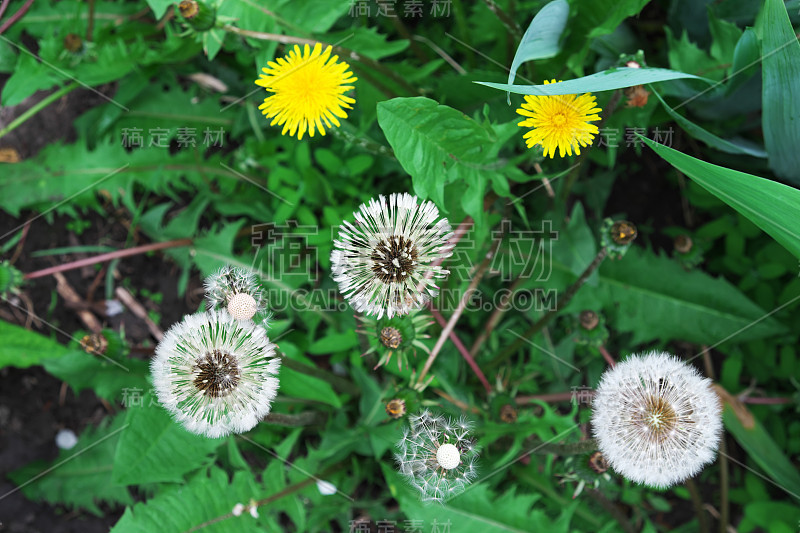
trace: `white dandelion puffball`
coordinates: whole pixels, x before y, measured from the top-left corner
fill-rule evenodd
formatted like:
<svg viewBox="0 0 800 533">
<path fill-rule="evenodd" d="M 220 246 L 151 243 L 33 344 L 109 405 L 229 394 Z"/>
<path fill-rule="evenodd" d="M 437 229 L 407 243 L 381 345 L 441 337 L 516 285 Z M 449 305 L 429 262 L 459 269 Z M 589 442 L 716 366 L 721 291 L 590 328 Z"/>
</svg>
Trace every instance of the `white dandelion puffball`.
<svg viewBox="0 0 800 533">
<path fill-rule="evenodd" d="M 167 332 L 157 348 L 151 366 L 154 386 L 160 403 L 189 431 L 212 438 L 248 431 L 270 412 L 270 407 L 280 385 L 277 377 L 281 360 L 275 356 L 275 345 L 270 342 L 264 329 L 251 322 L 240 322 L 224 311 L 211 311 L 186 317 Z"/>
<path fill-rule="evenodd" d="M 478 449 L 469 435 L 471 425 L 464 418 L 455 421 L 433 414 L 426 410 L 415 416 L 409 416 L 410 428 L 404 430 L 403 438 L 396 444 L 398 451 L 395 457 L 400 472 L 414 488 L 420 491 L 423 501 L 435 501 L 441 503 L 458 494 L 477 476 L 476 462 L 478 457 Z"/>
<path fill-rule="evenodd" d="M 696 369 L 667 353 L 654 351 L 640 356 L 635 354 L 605 372 L 596 391 L 592 405 L 592 425 L 599 449 L 615 471 L 635 482 L 659 488 L 665 488 L 681 482 L 699 473 L 706 464 L 714 460 L 722 432 L 721 405 L 709 379 L 702 377 Z"/>
<path fill-rule="evenodd" d="M 338 283 L 340 291 L 356 311 L 381 318 L 385 313 L 389 316 L 408 314 L 412 310 L 421 308 L 439 292 L 433 278 L 445 278 L 450 272 L 430 263 L 451 256 L 453 245 L 448 242 L 453 234 L 447 219 L 437 220 L 440 212 L 430 200 L 418 205 L 416 196 L 395 193 L 386 198 L 382 195 L 360 206 L 354 214 L 355 225 L 344 221 L 331 253 L 333 280 Z"/>
<path fill-rule="evenodd" d="M 221 268 L 213 274 L 207 277 L 204 282 L 208 311 L 221 307 L 226 309 L 235 318 L 239 320 L 250 320 L 257 314 L 265 314 L 267 301 L 256 275 L 251 271 L 243 268 L 227 266 Z"/>
</svg>

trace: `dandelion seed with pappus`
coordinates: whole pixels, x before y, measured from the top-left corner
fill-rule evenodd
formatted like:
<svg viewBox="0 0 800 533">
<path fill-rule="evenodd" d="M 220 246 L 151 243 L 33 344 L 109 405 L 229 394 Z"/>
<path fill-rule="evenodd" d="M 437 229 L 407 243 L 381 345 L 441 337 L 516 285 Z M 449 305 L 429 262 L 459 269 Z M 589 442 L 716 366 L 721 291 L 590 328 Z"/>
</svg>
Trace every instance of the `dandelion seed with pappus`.
<svg viewBox="0 0 800 533">
<path fill-rule="evenodd" d="M 441 503 L 462 492 L 467 485 L 477 477 L 477 467 L 478 449 L 470 436 L 471 424 L 463 418 L 455 421 L 440 415 L 435 415 L 426 410 L 417 415 L 409 416 L 410 428 L 405 429 L 403 436 L 396 446 L 398 450 L 395 457 L 400 472 L 414 488 L 420 491 L 422 501 L 435 501 Z"/>
<path fill-rule="evenodd" d="M 250 430 L 269 412 L 279 386 L 278 375 L 281 360 L 275 356 L 275 345 L 270 342 L 264 329 L 249 321 L 239 321 L 223 311 L 211 311 L 184 317 L 183 321 L 169 329 L 159 344 L 151 364 L 154 388 L 161 404 L 189 431 L 214 438 Z"/>
<path fill-rule="evenodd" d="M 208 310 L 212 310 L 220 307 L 226 309 L 230 315 L 239 320 L 249 320 L 255 317 L 260 318 L 265 328 L 269 319 L 269 315 L 266 310 L 267 301 L 256 275 L 247 269 L 229 266 L 225 266 L 206 278 L 204 284 Z"/>
<path fill-rule="evenodd" d="M 390 318 L 396 315 L 404 315 L 421 308 L 439 293 L 434 278 L 445 278 L 450 272 L 430 263 L 451 256 L 453 245 L 448 242 L 453 234 L 448 219 L 439 219 L 438 209 L 430 200 L 419 204 L 416 196 L 395 193 L 386 198 L 382 196 L 361 205 L 355 215 L 355 224 L 344 222 L 335 241 L 331 257 L 333 280 L 338 283 L 340 291 L 356 311 L 381 318 L 385 314 Z"/>
<path fill-rule="evenodd" d="M 659 488 L 669 487 L 696 475 L 707 464 L 714 460 L 722 433 L 721 404 L 708 378 L 704 378 L 692 367 L 669 354 L 662 352 L 651 352 L 641 356 L 635 354 L 604 373 L 595 393 L 593 404 L 592 425 L 599 449 L 614 471 L 635 482 Z"/>
</svg>

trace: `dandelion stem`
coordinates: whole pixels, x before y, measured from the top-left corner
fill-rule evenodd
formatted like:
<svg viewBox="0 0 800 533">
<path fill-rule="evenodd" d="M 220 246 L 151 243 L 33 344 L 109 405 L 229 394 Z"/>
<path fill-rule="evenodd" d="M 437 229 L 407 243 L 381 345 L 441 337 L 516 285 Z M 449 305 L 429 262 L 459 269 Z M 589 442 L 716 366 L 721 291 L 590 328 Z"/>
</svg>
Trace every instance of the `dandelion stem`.
<svg viewBox="0 0 800 533">
<path fill-rule="evenodd" d="M 292 359 L 282 354 L 281 359 L 282 365 L 294 371 L 298 372 L 320 379 L 329 383 L 340 392 L 356 396 L 360 395 L 360 389 L 354 384 L 348 380 L 326 371 L 300 362 Z"/>
<path fill-rule="evenodd" d="M 574 455 L 578 455 L 595 451 L 598 449 L 596 440 L 592 438 L 571 443 L 556 443 L 543 441 L 537 438 L 533 438 L 526 441 L 526 445 L 534 447 L 530 453 L 542 455 L 553 454 L 563 456 Z"/>
<path fill-rule="evenodd" d="M 115 251 L 47 268 L 23 275 L 25 280 L 33 279 L 50 275 L 58 272 L 62 272 L 117 259 L 141 254 L 147 252 L 191 245 L 194 240 L 185 238 L 176 240 L 154 243 Z"/>
<path fill-rule="evenodd" d="M 422 384 L 424 378 L 427 374 L 441 349 L 452 331 L 465 308 L 467 303 L 476 289 L 481 280 L 488 269 L 492 259 L 502 239 L 502 235 L 496 239 L 486 256 L 478 267 L 471 282 L 462 296 L 457 307 L 444 328 L 429 356 L 418 379 L 417 383 Z"/>
<path fill-rule="evenodd" d="M 306 411 L 296 414 L 270 413 L 262 419 L 262 422 L 283 426 L 292 427 L 298 427 L 316 425 L 320 425 L 324 423 L 327 418 L 327 414 L 319 411 Z"/>
<path fill-rule="evenodd" d="M 616 364 L 614 359 L 605 347 L 605 346 L 601 345 L 597 348 L 603 356 L 606 361 L 609 365 L 609 366 L 613 368 Z"/>
<path fill-rule="evenodd" d="M 484 2 L 491 11 L 492 11 L 508 30 L 512 37 L 518 40 L 522 38 L 523 34 L 522 30 L 518 23 L 511 18 L 494 0 L 484 0 Z"/>
<path fill-rule="evenodd" d="M 698 532 L 703 533 L 709 532 L 702 500 L 696 483 L 690 478 L 685 481 L 685 485 L 689 492 L 697 519 L 698 519 Z"/>
<path fill-rule="evenodd" d="M 487 379 L 473 358 L 455 332 L 451 330 L 449 337 L 467 363 L 472 369 L 486 390 L 487 394 L 491 393 L 492 389 Z M 447 324 L 444 318 L 439 311 L 432 307 L 430 307 L 431 312 L 439 324 L 444 328 Z"/>
<path fill-rule="evenodd" d="M 577 292 L 591 275 L 596 270 L 606 257 L 608 253 L 607 247 L 602 247 L 595 257 L 576 281 L 568 289 L 563 298 L 559 298 L 557 304 L 554 309 L 549 310 L 521 336 L 507 348 L 499 354 L 489 366 L 495 367 L 502 363 L 529 339 L 544 328 L 560 311 L 566 307 Z"/>
<path fill-rule="evenodd" d="M 561 393 L 556 393 L 536 395 L 520 396 L 515 397 L 515 402 L 517 405 L 521 405 L 529 403 L 533 401 L 554 402 L 572 401 L 577 394 L 573 392 L 565 392 Z"/>
<path fill-rule="evenodd" d="M 474 358 L 499 322 L 505 312 L 513 308 L 510 304 L 506 306 L 499 306 L 495 308 L 486 324 L 470 349 L 469 354 Z M 525 277 L 519 275 L 509 288 L 510 297 L 508 302 L 512 301 L 515 292 L 526 279 Z"/>
<path fill-rule="evenodd" d="M 0 138 L 1 138 L 21 125 L 35 115 L 44 108 L 52 103 L 80 86 L 80 84 L 76 82 L 72 82 L 44 98 L 11 122 L 4 128 L 0 132 Z"/>
</svg>

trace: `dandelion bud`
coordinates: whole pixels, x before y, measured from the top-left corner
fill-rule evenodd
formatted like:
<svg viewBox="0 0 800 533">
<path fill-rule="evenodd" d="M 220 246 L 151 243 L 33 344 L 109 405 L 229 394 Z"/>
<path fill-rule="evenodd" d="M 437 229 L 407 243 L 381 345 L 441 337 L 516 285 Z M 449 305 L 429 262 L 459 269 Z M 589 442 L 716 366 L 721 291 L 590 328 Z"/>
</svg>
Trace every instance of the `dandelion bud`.
<svg viewBox="0 0 800 533">
<path fill-rule="evenodd" d="M 677 236 L 674 240 L 674 247 L 676 252 L 683 254 L 690 252 L 693 246 L 693 241 L 688 235 L 682 234 Z"/>
<path fill-rule="evenodd" d="M 194 30 L 202 32 L 210 29 L 216 24 L 216 13 L 214 8 L 202 2 L 193 0 L 182 0 L 178 6 L 178 10 L 181 15 Z"/>
<path fill-rule="evenodd" d="M 669 487 L 695 475 L 708 463 L 714 459 L 722 431 L 721 405 L 709 379 L 703 377 L 692 367 L 671 355 L 661 352 L 651 352 L 642 356 L 634 355 L 604 373 L 595 394 L 593 405 L 592 426 L 600 451 L 613 469 L 632 481 L 659 488 Z"/>
<path fill-rule="evenodd" d="M 504 423 L 512 424 L 516 422 L 518 417 L 518 413 L 516 408 L 510 404 L 504 404 L 500 411 L 500 418 Z"/>
<path fill-rule="evenodd" d="M 598 325 L 600 321 L 598 315 L 593 311 L 589 310 L 585 310 L 580 313 L 579 318 L 580 324 L 583 328 L 587 330 L 591 330 L 595 329 Z"/>
<path fill-rule="evenodd" d="M 65 50 L 72 53 L 76 53 L 83 48 L 83 42 L 80 36 L 74 33 L 68 33 L 65 37 L 63 41 L 63 45 Z"/>
<path fill-rule="evenodd" d="M 416 356 L 417 347 L 429 354 L 429 348 L 419 340 L 429 338 L 425 331 L 433 322 L 428 314 L 412 310 L 409 314 L 390 318 L 384 317 L 377 320 L 368 317 L 356 316 L 361 324 L 358 331 L 370 337 L 377 338 L 377 342 L 371 342 L 371 346 L 363 356 L 376 352 L 381 356 L 375 368 L 388 364 L 393 355 L 397 353 L 398 370 L 408 366 L 408 355 Z"/>
<path fill-rule="evenodd" d="M 604 221 L 601 231 L 601 245 L 607 249 L 610 257 L 615 258 L 621 258 L 626 253 L 632 242 L 638 234 L 636 226 L 632 223 L 627 221 L 613 221 L 607 217 Z"/>
<path fill-rule="evenodd" d="M 386 412 L 391 418 L 398 419 L 406 414 L 406 402 L 402 399 L 391 399 L 386 405 Z"/>
<path fill-rule="evenodd" d="M 609 467 L 608 462 L 600 451 L 595 451 L 589 458 L 588 463 L 590 468 L 597 473 L 601 474 L 607 471 Z"/>
</svg>

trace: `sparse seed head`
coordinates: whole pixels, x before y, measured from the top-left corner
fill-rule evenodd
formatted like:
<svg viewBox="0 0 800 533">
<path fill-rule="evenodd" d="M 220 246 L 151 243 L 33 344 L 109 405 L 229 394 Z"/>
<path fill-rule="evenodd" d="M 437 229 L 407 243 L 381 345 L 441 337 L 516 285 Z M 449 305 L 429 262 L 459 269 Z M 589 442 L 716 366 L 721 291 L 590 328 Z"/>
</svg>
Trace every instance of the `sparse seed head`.
<svg viewBox="0 0 800 533">
<path fill-rule="evenodd" d="M 249 320 L 257 313 L 257 304 L 254 298 L 250 295 L 246 293 L 237 293 L 229 301 L 227 307 L 228 312 L 235 318 L 239 320 Z"/>
<path fill-rule="evenodd" d="M 225 266 L 206 278 L 204 283 L 208 310 L 223 308 L 227 309 L 228 313 L 238 320 L 250 320 L 257 315 L 267 315 L 266 306 L 267 302 L 263 291 L 254 272 L 239 267 Z"/>
<path fill-rule="evenodd" d="M 402 341 L 402 337 L 400 331 L 393 327 L 386 327 L 381 330 L 380 335 L 380 340 L 382 344 L 386 347 L 391 349 L 395 349 L 399 347 Z"/>
<path fill-rule="evenodd" d="M 457 467 L 460 463 L 460 453 L 454 444 L 446 443 L 440 446 L 436 453 L 436 458 L 440 467 L 446 470 L 451 470 Z"/>
<path fill-rule="evenodd" d="M 410 428 L 404 431 L 403 436 L 396 446 L 399 452 L 395 456 L 400 473 L 404 475 L 411 485 L 420 491 L 423 501 L 436 501 L 441 503 L 458 494 L 477 476 L 476 462 L 478 455 L 478 449 L 468 435 L 470 425 L 464 418 L 456 421 L 430 413 L 426 410 L 418 414 L 409 416 Z"/>
</svg>

